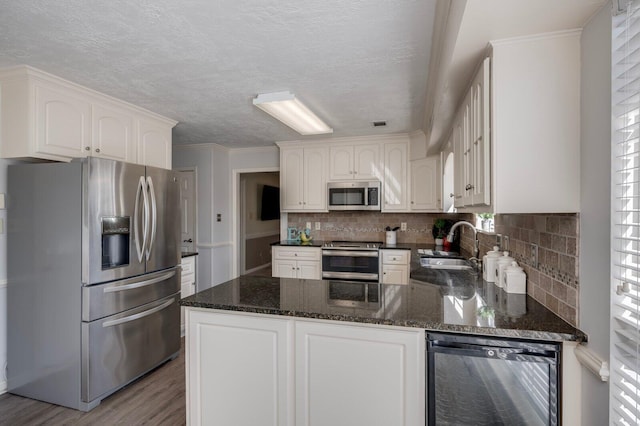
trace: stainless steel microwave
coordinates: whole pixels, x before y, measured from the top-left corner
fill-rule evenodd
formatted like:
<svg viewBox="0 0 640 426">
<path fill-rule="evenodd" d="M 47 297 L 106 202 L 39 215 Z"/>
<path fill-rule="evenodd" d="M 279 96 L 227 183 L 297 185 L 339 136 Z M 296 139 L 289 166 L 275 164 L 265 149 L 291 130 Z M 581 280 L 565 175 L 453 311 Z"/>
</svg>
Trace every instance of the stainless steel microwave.
<svg viewBox="0 0 640 426">
<path fill-rule="evenodd" d="M 327 187 L 328 199 L 328 210 L 381 210 L 381 186 L 379 181 L 347 181 L 345 182 L 329 182 Z"/>
</svg>

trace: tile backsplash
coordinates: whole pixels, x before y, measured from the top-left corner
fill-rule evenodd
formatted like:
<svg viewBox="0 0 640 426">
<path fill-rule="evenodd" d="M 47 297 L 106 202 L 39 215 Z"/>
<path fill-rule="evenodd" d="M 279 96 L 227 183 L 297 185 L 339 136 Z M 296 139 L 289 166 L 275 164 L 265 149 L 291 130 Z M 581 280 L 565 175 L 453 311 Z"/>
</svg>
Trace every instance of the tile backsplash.
<svg viewBox="0 0 640 426">
<path fill-rule="evenodd" d="M 495 216 L 495 233 L 502 235 L 502 249 L 507 249 L 527 274 L 527 293 L 550 310 L 574 326 L 578 326 L 579 263 L 579 214 L 503 214 Z M 480 256 L 482 256 L 496 244 L 496 235 L 479 233 Z M 538 266 L 535 267 L 532 258 L 532 244 L 538 245 Z M 462 246 L 468 250 L 471 239 L 470 231 L 463 234 Z"/>
<path fill-rule="evenodd" d="M 443 217 L 454 220 L 461 220 L 466 216 L 462 214 L 451 214 L 399 213 L 359 212 L 301 213 L 288 213 L 288 226 L 304 229 L 307 222 L 311 222 L 311 235 L 317 240 L 323 240 L 327 241 L 338 240 L 385 241 L 385 228 L 388 226 L 392 228 L 401 226 L 403 222 L 407 224 L 407 231 L 397 231 L 397 243 L 415 243 L 434 244 L 434 239 L 432 235 L 432 229 L 435 219 Z M 315 230 L 315 222 L 320 222 L 321 230 Z"/>
</svg>

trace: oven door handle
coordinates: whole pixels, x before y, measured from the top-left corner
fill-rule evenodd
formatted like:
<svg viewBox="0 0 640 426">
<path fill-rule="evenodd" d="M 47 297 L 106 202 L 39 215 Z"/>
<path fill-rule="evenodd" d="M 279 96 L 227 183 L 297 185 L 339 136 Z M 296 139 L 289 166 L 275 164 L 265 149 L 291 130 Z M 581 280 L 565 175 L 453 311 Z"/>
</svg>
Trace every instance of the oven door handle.
<svg viewBox="0 0 640 426">
<path fill-rule="evenodd" d="M 439 353 L 451 355 L 466 356 L 481 358 L 485 358 L 514 361 L 525 362 L 547 363 L 556 364 L 555 353 L 550 351 L 546 351 L 539 353 L 509 348 L 505 351 L 500 350 L 503 348 L 479 347 L 471 348 L 466 345 L 462 346 L 453 345 L 449 346 L 442 346 L 430 345 L 427 352 Z"/>
<path fill-rule="evenodd" d="M 379 254 L 377 250 L 366 251 L 344 250 L 336 250 L 331 249 L 327 250 L 322 250 L 322 256 L 330 256 L 351 257 L 379 257 Z"/>
</svg>

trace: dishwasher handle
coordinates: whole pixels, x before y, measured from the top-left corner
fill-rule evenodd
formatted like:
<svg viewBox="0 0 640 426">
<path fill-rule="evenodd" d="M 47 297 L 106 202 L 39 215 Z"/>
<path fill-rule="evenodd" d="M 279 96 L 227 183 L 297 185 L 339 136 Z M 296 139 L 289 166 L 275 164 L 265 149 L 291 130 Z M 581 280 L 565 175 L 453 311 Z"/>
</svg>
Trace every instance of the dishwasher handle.
<svg viewBox="0 0 640 426">
<path fill-rule="evenodd" d="M 486 346 L 458 343 L 454 343 L 438 341 L 439 342 L 428 342 L 428 352 L 483 358 L 491 358 L 503 360 L 529 362 L 550 363 L 555 364 L 557 361 L 557 352 L 544 350 L 538 351 L 534 351 L 524 348 L 515 348 Z"/>
</svg>

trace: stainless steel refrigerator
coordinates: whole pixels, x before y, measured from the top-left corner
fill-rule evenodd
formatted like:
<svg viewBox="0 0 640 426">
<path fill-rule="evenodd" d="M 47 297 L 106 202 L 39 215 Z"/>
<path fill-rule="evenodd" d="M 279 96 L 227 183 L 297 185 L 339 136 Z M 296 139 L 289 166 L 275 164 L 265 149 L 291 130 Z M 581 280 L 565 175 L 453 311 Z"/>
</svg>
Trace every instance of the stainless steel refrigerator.
<svg viewBox="0 0 640 426">
<path fill-rule="evenodd" d="M 180 287 L 180 230 L 179 183 L 177 173 L 168 170 L 95 158 L 86 158 L 68 163 L 22 164 L 9 166 L 7 199 L 8 279 L 8 392 L 85 411 L 92 409 L 104 398 L 164 362 L 177 356 L 180 348 L 180 312 L 178 303 Z"/>
</svg>

